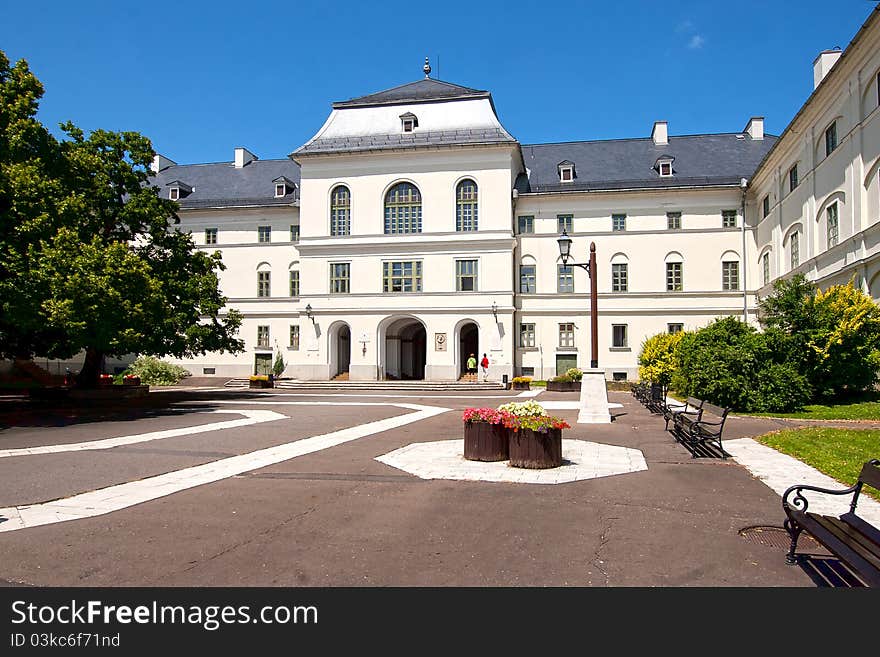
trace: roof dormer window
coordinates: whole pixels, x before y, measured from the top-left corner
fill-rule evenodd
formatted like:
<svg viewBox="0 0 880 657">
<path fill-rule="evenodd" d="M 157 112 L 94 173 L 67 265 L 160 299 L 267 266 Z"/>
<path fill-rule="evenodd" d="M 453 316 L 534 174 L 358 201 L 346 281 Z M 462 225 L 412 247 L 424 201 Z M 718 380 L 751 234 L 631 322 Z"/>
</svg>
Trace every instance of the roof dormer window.
<svg viewBox="0 0 880 657">
<path fill-rule="evenodd" d="M 274 195 L 275 198 L 283 198 L 295 190 L 296 186 L 294 182 L 283 176 L 282 176 L 273 180 L 275 192 Z"/>
<path fill-rule="evenodd" d="M 178 187 L 172 187 L 169 191 L 169 199 L 175 201 L 179 200 L 180 195 L 180 191 Z"/>
<path fill-rule="evenodd" d="M 405 133 L 412 133 L 417 126 L 418 128 L 418 121 L 417 117 L 412 113 L 407 111 L 407 113 L 400 115 L 402 130 Z"/>
<path fill-rule="evenodd" d="M 278 198 L 282 197 L 286 195 L 286 185 L 282 184 L 275 184 L 275 197 Z"/>
<path fill-rule="evenodd" d="M 672 177 L 674 172 L 673 169 L 673 165 L 674 157 L 667 155 L 662 155 L 656 160 L 654 168 L 658 173 L 660 177 Z"/>
<path fill-rule="evenodd" d="M 573 162 L 565 160 L 557 165 L 560 182 L 572 182 L 575 177 L 575 166 Z"/>
<path fill-rule="evenodd" d="M 169 188 L 169 193 L 168 198 L 173 201 L 177 201 L 187 196 L 194 191 L 195 188 L 179 180 L 175 180 L 166 184 Z"/>
</svg>

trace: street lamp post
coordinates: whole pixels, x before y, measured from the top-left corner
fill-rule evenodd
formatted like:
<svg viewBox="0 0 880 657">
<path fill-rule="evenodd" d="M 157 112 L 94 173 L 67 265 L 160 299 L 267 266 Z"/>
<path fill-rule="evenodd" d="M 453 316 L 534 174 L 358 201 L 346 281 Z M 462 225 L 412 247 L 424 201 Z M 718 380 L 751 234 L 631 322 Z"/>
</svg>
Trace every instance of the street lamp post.
<svg viewBox="0 0 880 657">
<path fill-rule="evenodd" d="M 586 270 L 590 281 L 590 302 L 591 348 L 590 369 L 584 372 L 581 385 L 580 409 L 577 423 L 607 423 L 611 422 L 604 371 L 598 369 L 598 325 L 596 247 L 594 241 L 590 245 L 589 262 L 583 263 L 570 262 L 572 241 L 564 229 L 562 235 L 557 239 L 563 266 L 579 267 Z"/>
</svg>

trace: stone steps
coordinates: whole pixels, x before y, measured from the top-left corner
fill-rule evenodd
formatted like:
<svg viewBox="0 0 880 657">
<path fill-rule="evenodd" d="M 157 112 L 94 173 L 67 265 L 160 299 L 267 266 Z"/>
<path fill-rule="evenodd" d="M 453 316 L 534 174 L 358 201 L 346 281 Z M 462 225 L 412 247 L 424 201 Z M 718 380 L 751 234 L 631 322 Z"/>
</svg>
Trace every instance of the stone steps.
<svg viewBox="0 0 880 657">
<path fill-rule="evenodd" d="M 499 382 L 436 381 L 301 381 L 281 380 L 275 382 L 275 389 L 290 389 L 299 390 L 312 389 L 345 390 L 388 390 L 411 391 L 464 390 L 504 390 L 505 386 Z M 226 382 L 224 387 L 247 388 L 249 384 L 249 380 L 245 378 L 236 378 Z"/>
</svg>

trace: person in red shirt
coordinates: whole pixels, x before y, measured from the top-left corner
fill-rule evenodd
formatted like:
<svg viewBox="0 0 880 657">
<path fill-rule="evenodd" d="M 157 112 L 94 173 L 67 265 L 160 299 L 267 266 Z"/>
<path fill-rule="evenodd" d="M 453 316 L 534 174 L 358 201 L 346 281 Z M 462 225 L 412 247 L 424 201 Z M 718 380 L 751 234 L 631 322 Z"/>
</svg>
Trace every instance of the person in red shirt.
<svg viewBox="0 0 880 657">
<path fill-rule="evenodd" d="M 482 359 L 480 363 L 481 369 L 483 376 L 483 380 L 486 381 L 488 377 L 489 360 L 486 354 L 484 352 Z"/>
</svg>

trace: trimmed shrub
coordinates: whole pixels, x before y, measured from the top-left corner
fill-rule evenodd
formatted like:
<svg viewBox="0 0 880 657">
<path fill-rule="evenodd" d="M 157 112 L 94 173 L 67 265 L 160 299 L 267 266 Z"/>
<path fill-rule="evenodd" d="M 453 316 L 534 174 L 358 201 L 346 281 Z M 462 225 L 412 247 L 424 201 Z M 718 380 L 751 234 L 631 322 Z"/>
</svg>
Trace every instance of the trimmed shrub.
<svg viewBox="0 0 880 657">
<path fill-rule="evenodd" d="M 800 409 L 810 400 L 811 389 L 805 376 L 799 373 L 792 365 L 785 363 L 772 363 L 759 371 L 757 379 L 758 398 L 755 408 L 749 409 L 759 412 L 788 412 Z"/>
<path fill-rule="evenodd" d="M 172 385 L 177 383 L 183 378 L 191 376 L 191 373 L 182 367 L 165 362 L 153 356 L 141 356 L 128 368 L 127 373 L 140 377 L 142 383 L 152 385 Z"/>
<path fill-rule="evenodd" d="M 552 380 L 553 382 L 562 383 L 570 383 L 574 380 L 570 375 L 566 374 L 556 376 Z"/>
<path fill-rule="evenodd" d="M 569 379 L 574 382 L 578 382 L 582 380 L 583 376 L 583 371 L 578 368 L 570 368 L 566 373 L 567 376 L 571 378 Z"/>
<path fill-rule="evenodd" d="M 647 338 L 642 344 L 638 360 L 639 364 L 639 376 L 641 380 L 667 385 L 671 382 L 677 366 L 677 352 L 679 345 L 685 334 L 684 332 L 670 333 L 663 332 Z"/>
</svg>

